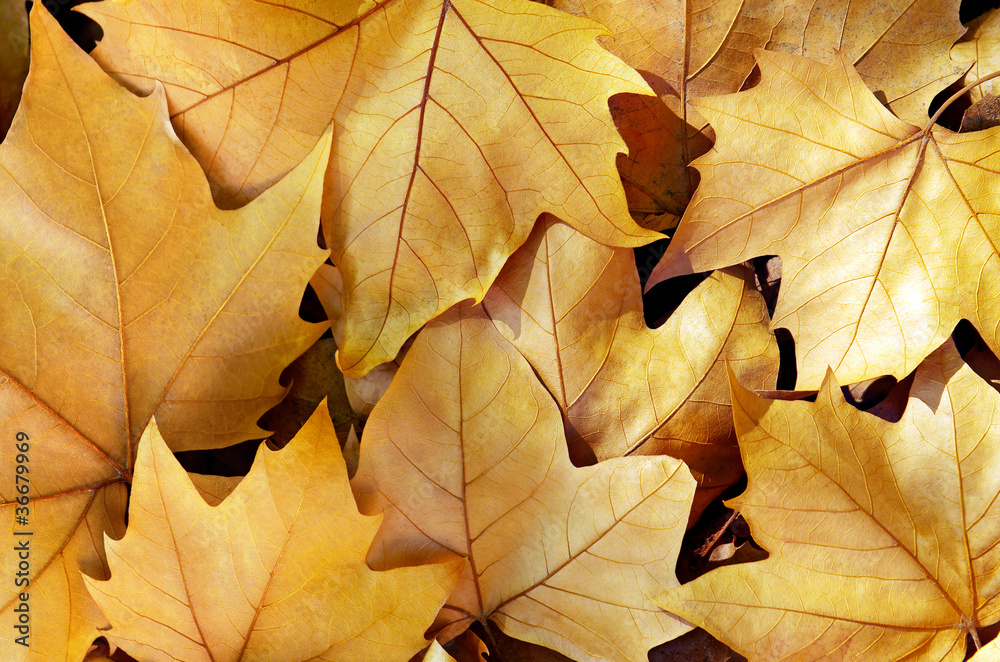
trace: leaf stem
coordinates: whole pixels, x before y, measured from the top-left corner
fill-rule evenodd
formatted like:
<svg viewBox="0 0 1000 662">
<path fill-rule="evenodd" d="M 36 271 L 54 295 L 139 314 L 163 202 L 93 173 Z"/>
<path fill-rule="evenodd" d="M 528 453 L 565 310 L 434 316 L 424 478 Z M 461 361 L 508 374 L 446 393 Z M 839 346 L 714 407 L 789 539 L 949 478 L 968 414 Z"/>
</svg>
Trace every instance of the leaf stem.
<svg viewBox="0 0 1000 662">
<path fill-rule="evenodd" d="M 943 113 L 951 104 L 976 87 L 993 79 L 1000 77 L 1000 71 L 996 71 L 986 76 L 980 78 L 967 85 L 947 99 L 939 108 L 931 118 L 926 131 L 935 125 L 937 121 Z"/>
</svg>

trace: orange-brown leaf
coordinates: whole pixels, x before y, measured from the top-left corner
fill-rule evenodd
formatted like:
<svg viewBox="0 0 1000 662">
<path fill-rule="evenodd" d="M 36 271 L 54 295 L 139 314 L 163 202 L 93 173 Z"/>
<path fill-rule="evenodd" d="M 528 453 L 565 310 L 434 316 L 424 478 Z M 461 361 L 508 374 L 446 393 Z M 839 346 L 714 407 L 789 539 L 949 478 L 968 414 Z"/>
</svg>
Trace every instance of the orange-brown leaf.
<svg viewBox="0 0 1000 662">
<path fill-rule="evenodd" d="M 394 357 L 405 340 L 429 320 L 465 298 L 481 299 L 509 255 L 525 240 L 539 213 L 550 211 L 598 241 L 632 247 L 657 238 L 631 221 L 615 166 L 616 154 L 625 149 L 610 117 L 606 101 L 614 92 L 647 93 L 648 89 L 636 73 L 594 43 L 601 26 L 525 0 L 386 0 L 344 28 L 329 22 L 286 53 L 263 38 L 233 57 L 260 63 L 225 71 L 225 90 L 256 97 L 263 77 L 278 77 L 259 104 L 277 108 L 322 98 L 317 115 L 334 120 L 334 141 L 324 200 L 324 230 L 333 259 L 344 275 L 345 334 L 337 359 L 345 374 L 356 378 Z M 299 21 L 313 25 L 315 17 L 300 9 L 254 4 L 278 15 L 255 15 L 247 2 L 245 18 L 218 8 L 208 15 L 162 0 L 94 5 L 85 11 L 102 20 L 108 35 L 95 55 L 108 68 L 128 75 L 140 72 L 163 42 L 192 64 L 155 71 L 177 87 L 195 86 L 213 108 L 194 98 L 184 118 L 185 134 L 194 142 L 206 129 L 196 128 L 195 118 L 209 126 L 245 125 L 256 136 L 268 136 L 282 126 L 272 113 L 231 114 L 231 101 L 220 105 L 210 95 L 218 85 L 203 72 L 226 66 L 206 45 L 220 43 L 234 20 L 257 26 L 274 20 L 288 30 Z M 226 150 L 211 141 L 193 148 L 208 172 L 228 157 Z M 291 73 L 297 66 L 324 80 L 305 86 Z M 240 179 L 232 195 L 248 195 L 267 183 L 244 186 Z M 129 39 L 133 27 L 144 31 Z"/>
<path fill-rule="evenodd" d="M 672 457 L 614 459 L 586 468 L 574 468 L 568 458 L 559 410 L 524 359 L 500 334 L 478 306 L 463 304 L 430 324 L 417 337 L 387 393 L 375 409 L 365 429 L 360 467 L 352 483 L 363 511 L 386 513 L 369 559 L 378 568 L 456 554 L 469 558 L 464 576 L 439 618 L 445 641 L 461 632 L 475 619 L 491 619 L 512 636 L 549 647 L 576 659 L 634 661 L 648 649 L 687 630 L 688 626 L 654 607 L 644 595 L 662 586 L 677 586 L 674 568 L 695 485 L 687 467 Z"/>
<path fill-rule="evenodd" d="M 95 576 L 104 575 L 102 533 L 121 536 L 135 442 L 155 412 L 176 449 L 223 445 L 261 435 L 256 419 L 284 395 L 278 380 L 282 368 L 325 328 L 298 320 L 298 301 L 309 277 L 325 257 L 315 243 L 324 161 L 320 150 L 253 206 L 237 212 L 219 212 L 212 202 L 203 173 L 171 131 L 161 93 L 139 100 L 103 74 L 36 2 L 31 21 L 32 68 L 25 85 L 23 102 L 0 152 L 0 339 L 0 402 L 5 475 L 12 476 L 16 462 L 15 434 L 29 435 L 31 516 L 25 529 L 33 530 L 31 560 L 32 655 L 44 649 L 61 659 L 80 660 L 104 622 L 83 586 L 78 567 Z M 12 478 L 0 487 L 5 525 L 14 529 L 16 486 Z M 5 636 L 0 644 L 2 659 L 19 660 L 26 651 Z M 19 589 L 10 581 L 3 586 L 3 608 L 9 615 Z M 4 568 L 14 568 L 13 543 L 5 546 Z"/>
<path fill-rule="evenodd" d="M 602 246 L 563 224 L 549 220 L 538 225 L 526 244 L 510 259 L 482 305 L 501 332 L 528 359 L 564 414 L 571 457 L 579 464 L 631 454 L 648 455 L 667 454 L 685 461 L 700 483 L 694 514 L 743 475 L 730 412 L 726 359 L 751 388 L 773 388 L 778 366 L 778 351 L 763 302 L 744 271 L 717 272 L 693 291 L 665 324 L 654 330 L 645 325 L 640 286 L 632 251 Z"/>
<path fill-rule="evenodd" d="M 423 634 L 459 577 L 460 561 L 380 572 L 368 569 L 364 558 L 382 519 L 358 514 L 334 430 L 324 403 L 283 450 L 271 451 L 261 444 L 251 471 L 217 507 L 206 503 L 170 452 L 153 423 L 142 437 L 131 496 L 129 529 L 121 541 L 106 540 L 111 577 L 105 581 L 85 580 L 113 627 L 103 635 L 138 659 L 189 662 L 339 660 L 393 661 L 407 659 L 426 645 Z"/>
<path fill-rule="evenodd" d="M 818 660 L 886 660 L 921 659 L 957 662 L 964 659 L 967 632 L 1000 619 L 1000 585 L 996 574 L 1000 555 L 1000 475 L 993 469 L 1000 446 L 1000 395 L 964 364 L 950 341 L 918 367 L 905 411 L 898 423 L 890 423 L 847 405 L 831 372 L 815 403 L 771 401 L 757 397 L 733 382 L 734 414 L 749 481 L 746 493 L 729 503 L 746 517 L 754 537 L 771 555 L 766 561 L 720 568 L 661 596 L 660 605 L 705 629 L 751 659 Z"/>
<path fill-rule="evenodd" d="M 869 91 L 846 59 L 826 66 L 798 56 L 760 53 L 762 83 L 748 92 L 698 101 L 699 110 L 711 119 L 719 137 L 714 149 L 697 163 L 703 182 L 649 284 L 674 275 L 735 264 L 759 255 L 780 255 L 783 266 L 783 279 L 772 326 L 789 328 L 795 340 L 799 389 L 817 389 L 830 365 L 840 382 L 851 383 L 890 374 L 901 379 L 946 339 L 960 318 L 970 319 L 995 351 L 1000 347 L 1000 304 L 994 295 L 997 279 L 996 188 L 1000 171 L 997 130 L 958 135 L 933 124 L 922 130 L 893 116 Z"/>
</svg>

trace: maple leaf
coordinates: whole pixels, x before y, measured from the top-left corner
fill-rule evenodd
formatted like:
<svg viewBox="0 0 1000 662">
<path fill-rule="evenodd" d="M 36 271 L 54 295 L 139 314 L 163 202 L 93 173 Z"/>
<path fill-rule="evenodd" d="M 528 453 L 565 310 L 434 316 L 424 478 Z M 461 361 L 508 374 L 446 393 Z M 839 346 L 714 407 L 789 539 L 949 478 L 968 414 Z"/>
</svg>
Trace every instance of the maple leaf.
<svg viewBox="0 0 1000 662">
<path fill-rule="evenodd" d="M 963 316 L 974 323 L 995 352 L 999 345 L 1000 308 L 992 295 L 997 255 L 992 191 L 998 170 L 996 130 L 958 135 L 931 122 L 922 130 L 891 115 L 872 95 L 846 59 L 827 66 L 797 56 L 759 52 L 762 82 L 745 93 L 702 100 L 695 105 L 712 121 L 720 137 L 713 151 L 695 163 L 704 180 L 662 259 L 649 279 L 648 286 L 671 276 L 738 263 L 761 254 L 782 257 L 783 278 L 772 327 L 787 327 L 795 339 L 799 389 L 817 389 L 829 364 L 841 382 L 850 383 L 889 374 L 901 378 L 945 340 Z"/>
<path fill-rule="evenodd" d="M 702 627 L 751 659 L 815 660 L 895 659 L 963 660 L 967 633 L 1000 618 L 996 575 L 1000 542 L 997 494 L 1000 489 L 1000 475 L 990 469 L 999 450 L 996 429 L 1000 422 L 1000 395 L 964 364 L 950 341 L 917 368 L 906 409 L 898 423 L 891 423 L 847 405 L 831 371 L 814 403 L 771 401 L 755 396 L 733 381 L 733 410 L 748 477 L 747 491 L 729 504 L 746 517 L 754 537 L 772 555 L 764 561 L 720 568 L 665 594 L 657 601 L 666 609 Z"/>
<path fill-rule="evenodd" d="M 633 97 L 613 100 L 617 121 L 631 148 L 630 156 L 621 158 L 620 165 L 631 208 L 638 211 L 664 211 L 680 216 L 697 183 L 686 166 L 711 147 L 712 135 L 705 119 L 687 102 L 699 97 L 737 92 L 754 68 L 753 49 L 759 48 L 803 55 L 825 62 L 833 61 L 836 51 L 854 63 L 870 88 L 884 94 L 887 105 L 899 116 L 914 122 L 924 121 L 933 96 L 961 76 L 969 66 L 968 57 L 949 55 L 952 45 L 966 30 L 959 21 L 958 1 L 922 0 L 891 5 L 877 0 L 817 2 L 808 0 L 720 3 L 713 0 L 646 2 L 639 0 L 556 0 L 553 6 L 603 22 L 614 35 L 603 39 L 607 48 L 643 74 L 663 102 Z"/>
<path fill-rule="evenodd" d="M 579 465 L 630 454 L 652 455 L 665 454 L 684 460 L 700 483 L 691 522 L 709 502 L 743 475 L 730 412 L 726 358 L 745 382 L 756 388 L 773 388 L 778 366 L 778 348 L 769 330 L 766 306 L 744 270 L 715 273 L 690 294 L 665 324 L 654 330 L 646 327 L 639 281 L 632 250 L 605 247 L 551 218 L 538 223 L 529 240 L 510 258 L 482 305 L 503 335 L 526 357 L 558 404 L 566 423 L 571 458 Z"/>
<path fill-rule="evenodd" d="M 325 257 L 315 242 L 324 163 L 322 148 L 253 205 L 234 213 L 216 210 L 202 172 L 171 131 L 161 93 L 139 100 L 103 74 L 36 2 L 31 19 L 31 69 L 24 87 L 23 103 L 0 150 L 0 265 L 0 390 L 2 461 L 12 477 L 16 464 L 29 467 L 30 523 L 14 526 L 18 495 L 13 478 L 0 489 L 9 542 L 14 530 L 32 531 L 30 574 L 32 622 L 31 654 L 77 660 L 82 658 L 104 620 L 84 589 L 78 568 L 94 576 L 105 575 L 103 532 L 121 536 L 135 442 L 154 412 L 177 450 L 222 445 L 262 435 L 256 419 L 285 394 L 278 381 L 281 370 L 326 328 L 299 320 L 298 303 L 308 278 Z M 7 636 L 0 642 L 0 658 L 18 660 L 28 652 Z M 3 610 L 10 615 L 20 589 L 9 581 L 2 589 Z M 4 547 L 4 568 L 18 567 L 13 543 Z M 16 449 L 14 439 L 25 434 L 30 452 Z"/>
<path fill-rule="evenodd" d="M 24 4 L 18 0 L 0 0 L 0 33 L 4 37 L 0 41 L 0 60 L 4 65 L 0 72 L 0 142 L 4 138 L 19 104 L 21 89 L 28 71 L 28 22 Z"/>
<path fill-rule="evenodd" d="M 250 472 L 217 507 L 205 502 L 168 449 L 154 422 L 142 436 L 132 491 L 129 528 L 122 540 L 106 540 L 111 577 L 104 582 L 86 578 L 88 588 L 113 625 L 104 636 L 131 654 L 149 660 L 207 661 L 266 660 L 402 660 L 426 646 L 423 634 L 458 579 L 461 561 L 375 572 L 365 565 L 365 556 L 382 519 L 358 514 L 334 430 L 324 402 L 284 450 L 271 451 L 261 444 Z"/>
<path fill-rule="evenodd" d="M 386 513 L 368 561 L 375 567 L 395 567 L 459 554 L 469 559 L 462 581 L 441 612 L 439 638 L 445 641 L 462 632 L 474 619 L 493 619 L 507 634 L 557 650 L 577 659 L 635 660 L 656 644 L 685 632 L 689 627 L 650 604 L 643 592 L 678 584 L 673 570 L 694 491 L 694 481 L 683 463 L 670 457 L 613 459 L 590 467 L 574 468 L 567 455 L 559 410 L 521 355 L 502 337 L 480 308 L 466 303 L 435 320 L 419 334 L 387 392 L 370 417 L 363 436 L 359 470 L 352 483 L 361 511 Z"/>
<path fill-rule="evenodd" d="M 377 365 L 393 359 L 404 341 L 429 320 L 465 298 L 480 300 L 509 255 L 524 241 L 540 212 L 551 211 L 598 241 L 633 247 L 658 238 L 630 220 L 615 166 L 616 154 L 625 149 L 608 112 L 607 97 L 617 92 L 649 93 L 640 76 L 593 42 L 602 26 L 523 0 L 423 0 L 415 4 L 386 0 L 345 26 L 312 13 L 312 6 L 279 8 L 255 2 L 221 6 L 206 15 L 165 0 L 90 5 L 83 11 L 101 21 L 107 35 L 93 55 L 123 80 L 139 88 L 150 75 L 162 79 L 174 94 L 174 115 L 210 177 L 230 159 L 226 127 L 236 123 L 256 136 L 283 135 L 285 123 L 297 123 L 307 101 L 313 128 L 297 136 L 304 141 L 332 117 L 335 128 L 323 210 L 325 238 L 344 277 L 345 334 L 337 359 L 347 377 L 361 377 Z M 239 177 L 215 179 L 230 195 L 249 197 L 268 182 L 240 171 Z M 311 27 L 292 45 L 255 30 L 273 22 L 282 34 L 303 22 Z M 238 163 L 266 161 L 275 174 L 291 166 L 273 167 L 272 147 L 255 142 L 252 152 L 267 149 L 265 156 L 235 155 Z M 177 55 L 151 72 L 152 51 L 165 45 Z M 285 113 L 232 110 L 245 95 L 257 104 Z M 240 38 L 251 43 L 226 43 L 232 24 L 255 26 Z"/>
</svg>

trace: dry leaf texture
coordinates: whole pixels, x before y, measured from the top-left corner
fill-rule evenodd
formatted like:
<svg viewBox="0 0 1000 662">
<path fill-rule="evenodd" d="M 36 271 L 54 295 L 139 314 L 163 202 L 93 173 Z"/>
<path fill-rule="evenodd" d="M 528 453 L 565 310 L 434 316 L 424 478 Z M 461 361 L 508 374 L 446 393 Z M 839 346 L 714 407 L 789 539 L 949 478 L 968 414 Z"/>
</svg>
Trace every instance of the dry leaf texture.
<svg viewBox="0 0 1000 662">
<path fill-rule="evenodd" d="M 430 324 L 417 338 L 388 391 L 373 412 L 363 435 L 360 468 L 352 483 L 362 511 L 386 513 L 369 559 L 375 567 L 402 565 L 454 553 L 469 558 L 464 575 L 438 620 L 446 640 L 462 632 L 474 619 L 493 619 L 507 634 L 557 650 L 575 659 L 629 661 L 642 657 L 649 648 L 686 631 L 689 627 L 651 604 L 644 593 L 677 584 L 673 569 L 696 485 L 685 465 L 674 458 L 618 458 L 578 470 L 568 460 L 559 410 L 521 355 L 501 336 L 479 306 L 461 305 Z"/>
<path fill-rule="evenodd" d="M 111 577 L 106 581 L 87 580 L 88 587 L 112 624 L 108 639 L 139 659 L 187 662 L 342 660 L 394 661 L 407 659 L 426 645 L 423 635 L 458 578 L 461 561 L 375 572 L 365 565 L 365 556 L 382 519 L 358 514 L 333 426 L 323 404 L 283 450 L 271 451 L 261 444 L 250 473 L 217 507 L 206 503 L 168 449 L 153 423 L 142 437 L 131 496 L 129 528 L 121 541 L 106 540 Z"/>
<path fill-rule="evenodd" d="M 326 240 L 344 277 L 345 336 L 337 359 L 346 376 L 358 377 L 395 356 L 404 341 L 429 320 L 465 298 L 481 299 L 509 255 L 525 240 L 539 213 L 550 211 L 598 241 L 632 247 L 657 238 L 631 221 L 615 166 L 616 155 L 625 149 L 608 112 L 607 97 L 618 92 L 649 93 L 639 75 L 595 44 L 602 26 L 525 0 L 387 0 L 344 27 L 298 8 L 246 2 L 207 14 L 170 1 L 112 2 L 85 10 L 104 25 L 107 36 L 95 55 L 106 67 L 134 83 L 136 73 L 166 78 L 169 90 L 205 81 L 185 106 L 184 131 L 191 141 L 209 129 L 194 128 L 194 119 L 213 127 L 236 124 L 261 137 L 281 128 L 281 115 L 261 112 L 234 114 L 234 97 L 218 102 L 220 92 L 255 99 L 264 78 L 272 79 L 264 106 L 279 108 L 312 102 L 324 124 L 332 116 L 335 129 L 323 211 Z M 206 46 L 226 39 L 233 21 L 255 26 L 273 19 L 290 31 L 300 22 L 317 25 L 315 32 L 278 52 L 265 37 L 231 56 L 256 63 L 232 70 Z M 207 141 L 192 148 L 211 175 L 215 162 L 228 158 L 220 142 Z M 178 56 L 149 75 L 145 68 L 165 42 Z M 292 74 L 296 67 L 321 80 L 303 82 Z"/>
<path fill-rule="evenodd" d="M 641 291 L 632 251 L 605 247 L 567 226 L 550 219 L 537 225 L 527 243 L 512 256 L 482 304 L 502 334 L 526 357 L 562 410 L 572 457 L 578 465 L 630 454 L 667 454 L 685 461 L 699 482 L 700 491 L 695 503 L 694 520 L 708 502 L 743 475 L 730 412 L 726 358 L 751 388 L 773 388 L 776 377 L 779 355 L 763 301 L 743 271 L 717 272 L 690 294 L 667 322 L 656 330 L 647 328 L 643 316 Z"/>
<path fill-rule="evenodd" d="M 853 63 L 870 88 L 879 92 L 897 115 L 915 123 L 925 122 L 931 99 L 968 69 L 969 56 L 948 53 L 964 29 L 959 20 L 957 0 L 924 0 L 892 4 L 875 0 L 763 0 L 755 2 L 700 0 L 649 2 L 642 0 L 556 0 L 553 6 L 603 22 L 614 35 L 604 38 L 606 47 L 642 73 L 663 102 L 635 97 L 618 98 L 612 102 L 619 125 L 633 152 L 619 164 L 633 211 L 682 213 L 696 184 L 686 166 L 710 148 L 712 135 L 703 117 L 686 102 L 694 98 L 737 92 L 754 67 L 753 49 L 760 48 L 804 55 L 827 63 L 839 52 Z"/>
<path fill-rule="evenodd" d="M 36 2 L 32 20 L 32 64 L 21 107 L 0 150 L 0 396 L 4 467 L 26 464 L 30 471 L 31 519 L 18 530 L 33 530 L 31 560 L 32 654 L 45 659 L 80 659 L 96 635 L 93 626 L 104 623 L 82 585 L 77 567 L 95 576 L 104 575 L 102 533 L 122 534 L 126 485 L 130 477 L 135 442 L 155 411 L 176 448 L 223 445 L 261 435 L 255 421 L 284 395 L 278 380 L 281 369 L 323 331 L 324 325 L 309 325 L 298 319 L 298 303 L 309 277 L 325 257 L 315 243 L 324 161 L 322 147 L 252 207 L 236 212 L 220 212 L 213 204 L 203 173 L 171 131 L 162 94 L 139 100 L 104 75 Z M 15 482 L 11 478 L 0 490 L 9 533 L 15 523 Z M 0 644 L 0 658 L 18 660 L 25 651 L 6 636 Z M 29 464 L 15 461 L 17 432 L 29 438 Z M 3 586 L 3 609 L 12 610 L 18 590 L 12 581 Z M 13 538 L 8 535 L 3 567 L 17 568 Z"/>
<path fill-rule="evenodd" d="M 996 182 L 999 169 L 997 130 L 958 135 L 933 124 L 922 130 L 896 118 L 875 99 L 846 59 L 827 66 L 795 56 L 759 52 L 762 82 L 751 91 L 696 102 L 699 110 L 711 119 L 719 136 L 715 149 L 696 163 L 704 179 L 671 244 L 650 279 L 650 285 L 670 276 L 735 264 L 759 255 L 779 254 L 783 265 L 782 285 L 772 326 L 789 328 L 795 340 L 799 389 L 818 389 L 829 365 L 844 384 L 891 374 L 901 379 L 946 339 L 960 318 L 970 319 L 995 351 L 1000 347 L 1000 306 L 994 296 L 998 277 Z"/>
<path fill-rule="evenodd" d="M 889 423 L 848 405 L 831 373 L 814 403 L 772 401 L 757 397 L 733 382 L 734 415 L 748 477 L 747 492 L 729 503 L 747 518 L 754 537 L 772 556 L 763 562 L 721 568 L 664 595 L 659 604 L 710 632 L 752 660 L 963 660 L 966 648 L 966 633 L 1000 618 L 1000 514 L 996 497 L 1000 489 L 1000 475 L 992 470 L 1000 442 L 1000 395 L 964 364 L 950 341 L 917 369 L 905 412 L 898 423 Z"/>
</svg>

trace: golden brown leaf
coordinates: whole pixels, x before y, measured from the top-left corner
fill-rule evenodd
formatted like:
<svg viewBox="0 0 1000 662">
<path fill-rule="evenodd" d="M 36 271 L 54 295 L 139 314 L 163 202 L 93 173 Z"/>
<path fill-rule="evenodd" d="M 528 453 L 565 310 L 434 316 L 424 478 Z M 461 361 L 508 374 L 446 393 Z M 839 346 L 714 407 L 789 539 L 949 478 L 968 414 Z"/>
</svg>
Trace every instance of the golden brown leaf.
<svg viewBox="0 0 1000 662">
<path fill-rule="evenodd" d="M 616 154 L 625 149 L 608 112 L 607 97 L 619 92 L 648 93 L 639 75 L 595 44 L 601 26 L 525 0 L 385 0 L 348 26 L 318 20 L 307 10 L 254 3 L 239 4 L 249 31 L 272 20 L 290 31 L 300 21 L 317 28 L 281 52 L 264 37 L 233 56 L 254 63 L 233 71 L 208 46 L 222 41 L 239 12 L 217 9 L 208 15 L 165 0 L 92 5 L 86 13 L 100 19 L 108 35 L 94 56 L 124 77 L 140 72 L 165 43 L 189 64 L 147 74 L 166 77 L 170 89 L 194 87 L 199 93 L 185 103 L 184 132 L 194 142 L 205 130 L 193 122 L 214 126 L 238 124 L 263 137 L 282 127 L 272 113 L 231 114 L 232 99 L 217 103 L 219 89 L 239 95 L 256 94 L 263 78 L 276 78 L 264 105 L 279 108 L 323 96 L 316 116 L 335 121 L 334 141 L 324 200 L 324 231 L 334 261 L 344 275 L 345 334 L 337 359 L 346 376 L 361 377 L 378 364 L 393 360 L 404 341 L 429 320 L 465 298 L 481 299 L 509 255 L 525 240 L 539 213 L 552 212 L 598 241 L 635 247 L 658 237 L 631 221 L 615 167 Z M 230 158 L 214 141 L 192 148 L 211 175 L 215 163 Z M 242 174 L 234 183 L 218 182 L 234 195 L 250 196 L 266 182 L 245 186 Z M 297 66 L 320 78 L 305 85 L 290 73 Z M 224 85 L 204 73 L 223 67 Z M 266 8 L 268 16 L 254 14 L 256 7 Z"/>
<path fill-rule="evenodd" d="M 20 0 L 0 0 L 0 60 L 3 64 L 0 68 L 0 142 L 4 138 L 19 104 L 22 86 L 28 71 L 28 17 L 24 3 Z"/>
<path fill-rule="evenodd" d="M 379 572 L 368 569 L 364 558 L 382 519 L 358 514 L 332 423 L 323 405 L 284 449 L 274 452 L 261 445 L 251 471 L 222 503 L 214 507 L 205 502 L 164 443 L 154 422 L 142 436 L 131 497 L 129 529 L 121 541 L 106 540 L 111 577 L 106 582 L 86 578 L 87 586 L 113 626 L 104 636 L 130 654 L 146 660 L 210 661 L 404 660 L 426 646 L 423 634 L 458 579 L 461 561 Z"/>
<path fill-rule="evenodd" d="M 699 482 L 692 522 L 708 502 L 743 475 L 730 411 L 726 358 L 751 388 L 773 388 L 778 366 L 778 346 L 769 330 L 765 305 L 743 269 L 715 273 L 690 294 L 665 324 L 654 330 L 645 325 L 639 280 L 631 250 L 604 247 L 561 223 L 549 219 L 539 223 L 526 244 L 513 255 L 484 300 L 483 307 L 504 336 L 526 357 L 564 414 L 571 456 L 578 465 L 625 455 L 670 455 L 685 461 Z"/>
<path fill-rule="evenodd" d="M 298 301 L 309 277 L 325 257 L 315 243 L 324 161 L 321 149 L 252 206 L 238 212 L 220 212 L 214 207 L 202 171 L 170 130 L 162 94 L 139 100 L 105 76 L 36 2 L 31 20 L 32 66 L 24 88 L 24 101 L 0 150 L 0 339 L 0 434 L 5 475 L 12 477 L 16 463 L 30 468 L 30 522 L 15 529 L 31 531 L 31 655 L 60 660 L 80 660 L 105 621 L 83 586 L 78 569 L 98 577 L 105 575 L 103 533 L 121 536 L 135 442 L 155 411 L 176 449 L 228 444 L 261 435 L 255 421 L 285 393 L 277 379 L 283 367 L 323 331 L 324 325 L 308 325 L 297 318 Z M 8 570 L 18 566 L 14 549 L 15 485 L 13 478 L 0 487 L 8 543 L 0 560 Z M 0 640 L 0 658 L 17 661 L 27 652 L 8 636 Z M 17 463 L 15 441 L 18 431 L 29 436 L 29 460 Z M 8 618 L 19 588 L 7 581 L 1 594 Z"/>
<path fill-rule="evenodd" d="M 368 558 L 374 567 L 390 567 L 456 554 L 469 558 L 462 580 L 438 619 L 444 641 L 462 632 L 474 620 L 492 619 L 509 635 L 551 648 L 577 659 L 634 661 L 654 645 L 686 631 L 689 627 L 651 605 L 643 593 L 678 584 L 673 570 L 695 487 L 689 471 L 681 462 L 670 457 L 613 459 L 590 467 L 574 468 L 568 458 L 559 410 L 524 359 L 500 334 L 478 306 L 463 304 L 430 324 L 419 334 L 386 395 L 376 407 L 365 430 L 360 468 L 352 484 L 363 512 L 385 512 L 385 519 Z"/>
<path fill-rule="evenodd" d="M 357 39 L 330 36 L 357 18 L 362 0 L 338 0 L 318 3 L 307 0 L 291 0 L 278 4 L 245 0 L 188 4 L 165 0 L 89 3 L 76 9 L 99 22 L 105 34 L 91 55 L 118 81 L 144 97 L 153 91 L 158 80 L 163 84 L 174 128 L 206 172 L 218 205 L 233 209 L 262 194 L 310 153 L 331 123 L 343 93 Z"/>
<path fill-rule="evenodd" d="M 846 59 L 827 66 L 796 56 L 760 52 L 761 84 L 748 92 L 698 101 L 699 110 L 711 119 L 719 136 L 715 149 L 696 164 L 704 179 L 662 260 L 649 280 L 650 285 L 669 277 L 738 263 L 759 255 L 780 255 L 784 275 L 772 326 L 788 328 L 795 340 L 799 390 L 817 389 L 830 365 L 840 381 L 847 384 L 889 374 L 902 378 L 946 339 L 961 317 L 971 320 L 994 350 L 1000 346 L 1000 302 L 995 298 L 998 260 L 995 225 L 998 161 L 996 129 L 974 134 L 957 134 L 931 124 L 922 130 L 896 118 L 875 99 Z"/>
<path fill-rule="evenodd" d="M 733 381 L 734 414 L 748 476 L 748 491 L 730 503 L 746 517 L 754 537 L 771 555 L 766 561 L 720 568 L 661 596 L 660 605 L 702 627 L 750 659 L 815 660 L 963 660 L 967 631 L 1000 619 L 1000 511 L 1000 475 L 993 469 L 1000 446 L 1000 395 L 964 364 L 950 341 L 918 367 L 903 418 L 893 424 L 847 405 L 831 372 L 815 403 L 771 401 L 756 397 Z"/>
<path fill-rule="evenodd" d="M 884 95 L 884 99 L 898 116 L 913 122 L 924 122 L 931 99 L 968 69 L 968 56 L 949 56 L 952 44 L 965 31 L 958 18 L 958 0 L 920 0 L 904 3 L 887 3 L 876 0 L 833 0 L 818 2 L 808 0 L 744 2 L 709 0 L 648 2 L 641 0 L 556 0 L 553 6 L 603 22 L 613 34 L 603 42 L 613 52 L 643 74 L 663 103 L 656 105 L 646 99 L 620 99 L 616 119 L 631 148 L 631 155 L 620 163 L 632 210 L 682 213 L 696 183 L 686 166 L 709 149 L 713 137 L 704 117 L 686 103 L 694 98 L 737 92 L 754 68 L 753 49 L 761 48 L 803 55 L 825 62 L 834 61 L 836 51 L 856 65 L 868 86 Z"/>
</svg>

